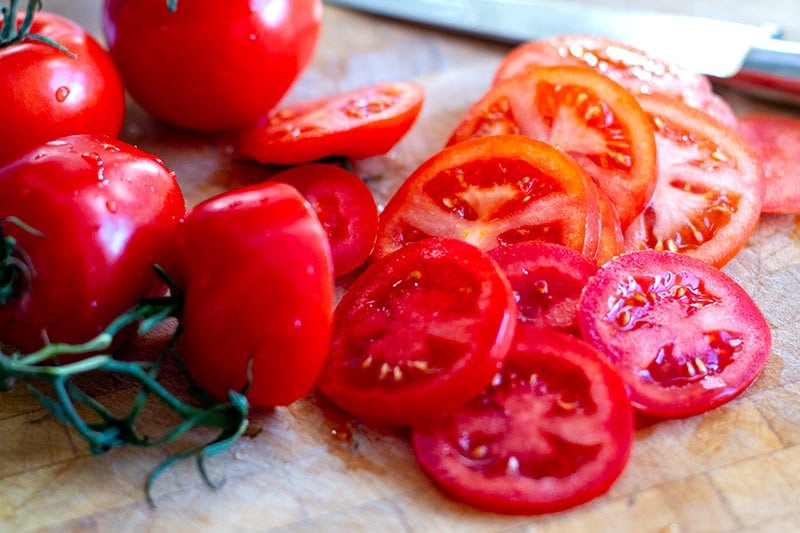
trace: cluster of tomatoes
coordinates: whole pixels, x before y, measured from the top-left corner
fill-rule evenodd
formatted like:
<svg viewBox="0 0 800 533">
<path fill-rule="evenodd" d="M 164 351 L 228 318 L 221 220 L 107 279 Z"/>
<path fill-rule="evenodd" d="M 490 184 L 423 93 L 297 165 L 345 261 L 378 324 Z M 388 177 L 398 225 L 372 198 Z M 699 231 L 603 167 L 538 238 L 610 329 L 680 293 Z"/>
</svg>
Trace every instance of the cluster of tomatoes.
<svg viewBox="0 0 800 533">
<path fill-rule="evenodd" d="M 25 94 L 3 86 L 0 122 L 21 126 L 0 131 L 0 213 L 4 246 L 0 277 L 9 287 L 0 306 L 0 341 L 29 352 L 48 342 L 85 342 L 138 300 L 165 291 L 151 266 L 161 264 L 183 296 L 179 352 L 199 386 L 218 398 L 241 389 L 256 408 L 290 404 L 315 386 L 338 406 L 366 422 L 413 427 L 413 445 L 423 467 L 448 491 L 492 511 L 535 513 L 566 509 L 605 492 L 624 469 L 633 438 L 634 412 L 657 418 L 693 416 L 735 398 L 758 376 L 771 350 L 770 331 L 749 295 L 718 269 L 746 244 L 763 211 L 798 209 L 768 178 L 739 121 L 703 78 L 621 44 L 576 35 L 524 44 L 505 58 L 490 89 L 467 113 L 446 144 L 405 180 L 380 214 L 366 184 L 348 169 L 315 162 L 330 155 L 363 158 L 387 152 L 412 126 L 425 99 L 422 88 L 409 82 L 380 83 L 344 94 L 274 109 L 310 59 L 320 29 L 321 3 L 317 0 L 276 3 L 282 11 L 252 16 L 245 1 L 225 8 L 253 26 L 221 24 L 213 0 L 183 2 L 171 13 L 164 0 L 106 0 L 103 16 L 110 56 L 75 24 L 38 12 L 26 30 L 61 44 L 63 49 L 24 36 L 0 47 L 1 67 L 14 69 Z M 176 176 L 157 157 L 117 140 L 124 112 L 123 85 L 146 110 L 167 123 L 198 131 L 238 130 L 240 154 L 261 163 L 293 166 L 268 181 L 210 197 L 187 212 Z M 205 72 L 210 57 L 228 66 L 223 77 L 193 78 L 191 72 Z M 751 118 L 752 145 L 772 129 Z M 348 288 L 336 303 L 335 279 Z"/>
</svg>

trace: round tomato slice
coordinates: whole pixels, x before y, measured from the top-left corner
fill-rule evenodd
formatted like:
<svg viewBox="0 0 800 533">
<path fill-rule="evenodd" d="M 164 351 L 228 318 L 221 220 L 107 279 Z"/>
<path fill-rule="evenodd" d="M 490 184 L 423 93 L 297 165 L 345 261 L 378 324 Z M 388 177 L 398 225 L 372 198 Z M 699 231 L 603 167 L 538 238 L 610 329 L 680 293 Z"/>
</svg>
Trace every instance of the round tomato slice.
<svg viewBox="0 0 800 533">
<path fill-rule="evenodd" d="M 322 164 L 309 164 L 291 168 L 277 174 L 271 179 L 290 184 L 298 190 L 311 205 L 327 234 L 331 249 L 335 276 L 339 277 L 354 270 L 366 261 L 372 250 L 376 238 L 378 222 L 378 212 L 376 203 L 368 186 L 355 174 L 336 165 Z"/>
<path fill-rule="evenodd" d="M 424 90 L 420 85 L 404 82 L 382 82 L 318 100 L 297 103 L 271 112 L 252 127 L 245 129 L 240 136 L 240 150 L 244 156 L 262 163 L 290 165 L 312 162 L 329 156 L 341 156 L 361 159 L 386 153 L 405 135 L 414 123 L 421 110 L 425 95 Z"/>
<path fill-rule="evenodd" d="M 610 359 L 629 388 L 632 405 L 640 412 L 658 418 L 679 418 L 698 414 L 730 401 L 752 383 L 762 370 L 771 351 L 771 334 L 767 322 L 754 302 L 736 282 L 716 268 L 702 261 L 681 254 L 648 250 L 623 255 L 601 268 L 584 290 L 578 316 L 582 335 Z"/>
<path fill-rule="evenodd" d="M 565 245 L 594 260 L 599 245 L 600 219 L 598 204 L 598 192 L 591 180 L 576 162 L 561 151 L 543 142 L 521 135 L 499 135 L 471 139 L 443 149 L 418 167 L 405 181 L 390 199 L 381 215 L 374 256 L 382 257 L 409 243 L 433 236 L 462 239 L 484 250 L 516 242 L 541 241 Z"/>
<path fill-rule="evenodd" d="M 765 197 L 761 212 L 774 213 L 800 213 L 800 191 L 797 170 L 800 165 L 800 120 L 796 118 L 762 114 L 752 114 L 739 119 L 739 131 L 754 149 L 761 161 L 765 180 Z"/>
<path fill-rule="evenodd" d="M 371 265 L 346 292 L 335 311 L 333 338 L 328 362 L 318 385 L 323 394 L 346 411 L 363 420 L 392 425 L 411 425 L 464 403 L 488 385 L 509 349 L 516 320 L 516 306 L 508 281 L 493 261 L 482 251 L 460 240 L 432 238 L 412 244 Z"/>
<path fill-rule="evenodd" d="M 705 110 L 723 122 L 732 125 L 736 123 L 736 117 L 730 106 L 714 92 L 709 79 L 704 75 L 688 71 L 672 62 L 654 56 L 648 52 L 618 41 L 602 37 L 585 35 L 562 35 L 524 43 L 507 54 L 495 73 L 494 83 L 522 74 L 537 66 L 570 65 L 589 67 L 610 78 L 634 94 L 659 94 L 680 99 L 692 107 Z"/>
<path fill-rule="evenodd" d="M 760 163 L 751 149 L 737 132 L 705 114 L 671 98 L 654 96 L 640 96 L 639 101 L 650 117 L 655 133 L 658 152 L 658 172 L 656 190 L 650 203 L 625 231 L 625 246 L 626 250 L 651 249 L 680 252 L 706 261 L 716 266 L 723 266 L 743 247 L 758 223 L 763 202 L 764 182 Z"/>
<path fill-rule="evenodd" d="M 518 308 L 518 317 L 520 321 L 540 327 L 556 329 L 569 333 L 578 334 L 577 315 L 577 307 L 581 292 L 592 274 L 597 270 L 597 266 L 575 251 L 559 245 L 537 242 L 523 242 L 495 248 L 488 253 L 496 261 L 508 278 L 514 292 Z"/>
<path fill-rule="evenodd" d="M 422 468 L 449 493 L 474 506 L 493 512 L 528 514 L 549 513 L 573 507 L 605 493 L 624 470 L 632 446 L 633 416 L 623 383 L 614 370 L 594 348 L 581 340 L 565 334 L 520 324 L 510 352 L 500 373 L 483 393 L 466 405 L 413 431 L 413 448 Z"/>
<path fill-rule="evenodd" d="M 518 133 L 544 141 L 561 149 L 576 159 L 613 203 L 623 227 L 637 216 L 651 197 L 655 186 L 656 152 L 652 129 L 647 117 L 631 94 L 615 82 L 589 68 L 572 66 L 534 67 L 524 75 L 493 86 L 470 110 L 451 135 L 448 144 L 454 144 L 468 138 L 501 133 Z"/>
</svg>

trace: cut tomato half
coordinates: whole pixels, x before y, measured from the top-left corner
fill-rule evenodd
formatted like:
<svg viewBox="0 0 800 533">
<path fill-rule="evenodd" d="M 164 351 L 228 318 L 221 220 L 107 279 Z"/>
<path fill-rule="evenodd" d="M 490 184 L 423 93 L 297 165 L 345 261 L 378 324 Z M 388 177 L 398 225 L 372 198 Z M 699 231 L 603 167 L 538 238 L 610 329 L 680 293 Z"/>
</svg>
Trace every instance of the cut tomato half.
<svg viewBox="0 0 800 533">
<path fill-rule="evenodd" d="M 639 214 L 651 197 L 655 186 L 656 148 L 650 123 L 634 97 L 617 83 L 587 67 L 556 66 L 531 68 L 525 74 L 493 86 L 469 111 L 451 135 L 448 144 L 454 144 L 468 138 L 501 133 L 523 134 L 551 144 L 574 157 L 614 205 L 623 227 Z"/>
<path fill-rule="evenodd" d="M 646 415 L 658 418 L 679 418 L 699 414 L 729 401 L 737 396 L 757 378 L 771 351 L 771 334 L 767 322 L 754 302 L 736 282 L 716 268 L 704 262 L 681 254 L 648 250 L 623 255 L 602 267 L 585 288 L 579 307 L 578 318 L 582 335 L 610 359 L 627 385 L 634 408 Z"/>
<path fill-rule="evenodd" d="M 658 174 L 655 194 L 643 213 L 625 229 L 625 250 L 650 249 L 680 252 L 718 266 L 724 265 L 743 247 L 758 224 L 764 195 L 764 181 L 760 163 L 752 149 L 736 131 L 705 114 L 671 98 L 655 96 L 640 96 L 639 101 L 650 117 L 655 133 L 658 152 Z"/>
<path fill-rule="evenodd" d="M 390 199 L 381 215 L 374 257 L 382 257 L 412 242 L 434 236 L 462 239 L 484 250 L 516 242 L 541 241 L 565 245 L 594 261 L 598 250 L 600 230 L 600 219 L 597 190 L 592 181 L 575 161 L 561 151 L 543 142 L 521 135 L 503 135 L 471 139 L 443 149 L 421 165 L 410 175 Z"/>
<path fill-rule="evenodd" d="M 632 412 L 623 383 L 612 367 L 592 346 L 572 336 L 520 324 L 510 353 L 495 380 L 482 394 L 461 408 L 413 430 L 413 449 L 422 467 L 443 489 L 475 507 L 501 513 L 535 514 L 559 511 L 581 504 L 606 492 L 623 471 L 631 450 L 633 429 Z"/>
</svg>

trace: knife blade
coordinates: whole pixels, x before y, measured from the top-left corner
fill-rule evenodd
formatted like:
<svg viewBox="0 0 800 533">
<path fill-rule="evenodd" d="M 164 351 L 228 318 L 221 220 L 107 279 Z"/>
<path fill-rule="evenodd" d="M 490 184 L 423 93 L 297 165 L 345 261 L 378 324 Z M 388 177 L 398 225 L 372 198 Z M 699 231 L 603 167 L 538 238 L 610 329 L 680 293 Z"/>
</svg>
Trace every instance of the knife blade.
<svg viewBox="0 0 800 533">
<path fill-rule="evenodd" d="M 514 44 L 560 34 L 583 34 L 607 37 L 632 45 L 675 63 L 689 70 L 705 74 L 720 82 L 759 96 L 781 101 L 800 102 L 800 42 L 779 39 L 780 30 L 773 24 L 760 26 L 696 16 L 630 10 L 542 0 L 326 0 L 331 4 L 388 17 Z"/>
</svg>

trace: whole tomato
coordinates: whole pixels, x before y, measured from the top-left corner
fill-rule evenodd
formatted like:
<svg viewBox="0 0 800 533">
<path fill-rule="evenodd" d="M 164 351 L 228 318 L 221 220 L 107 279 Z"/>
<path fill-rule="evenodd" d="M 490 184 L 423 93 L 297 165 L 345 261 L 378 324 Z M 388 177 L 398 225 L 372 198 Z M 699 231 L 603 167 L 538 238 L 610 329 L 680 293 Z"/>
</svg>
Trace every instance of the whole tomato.
<svg viewBox="0 0 800 533">
<path fill-rule="evenodd" d="M 77 343 L 91 339 L 120 314 L 136 304 L 142 297 L 154 295 L 163 288 L 151 265 L 168 261 L 176 225 L 185 213 L 184 199 L 174 175 L 159 159 L 132 146 L 105 136 L 77 135 L 50 141 L 0 168 L 0 213 L 6 243 L 10 237 L 15 241 L 2 266 L 2 279 L 10 279 L 13 268 L 22 269 L 9 298 L 0 305 L 0 341 L 26 352 L 38 349 L 47 341 Z M 16 217 L 35 231 L 26 230 L 8 220 Z"/>
<path fill-rule="evenodd" d="M 226 398 L 229 390 L 243 391 L 249 384 L 246 397 L 255 408 L 289 404 L 308 393 L 321 371 L 328 354 L 332 325 L 334 289 L 332 258 L 325 231 L 312 209 L 296 189 L 285 183 L 266 182 L 222 193 L 195 206 L 178 227 L 176 256 L 181 258 L 174 276 L 185 295 L 179 352 L 189 372 L 200 388 L 221 400 Z"/>
<path fill-rule="evenodd" d="M 0 146 L 0 161 L 8 160 L 49 140 L 68 135 L 85 133 L 118 137 L 122 126 L 125 108 L 124 91 L 117 71 L 109 55 L 82 27 L 68 19 L 46 12 L 36 13 L 29 29 L 23 26 L 25 15 L 21 13 L 17 16 L 13 10 L 3 16 L 3 34 L 0 38 Z M 43 37 L 62 46 L 65 51 L 31 36 Z"/>
<path fill-rule="evenodd" d="M 236 129 L 250 124 L 270 110 L 288 91 L 310 60 L 316 47 L 321 27 L 322 0 L 181 0 L 174 12 L 169 9 L 165 0 L 104 0 L 103 29 L 113 58 L 131 95 L 146 111 L 163 121 L 185 129 L 200 131 L 216 131 Z"/>
</svg>

